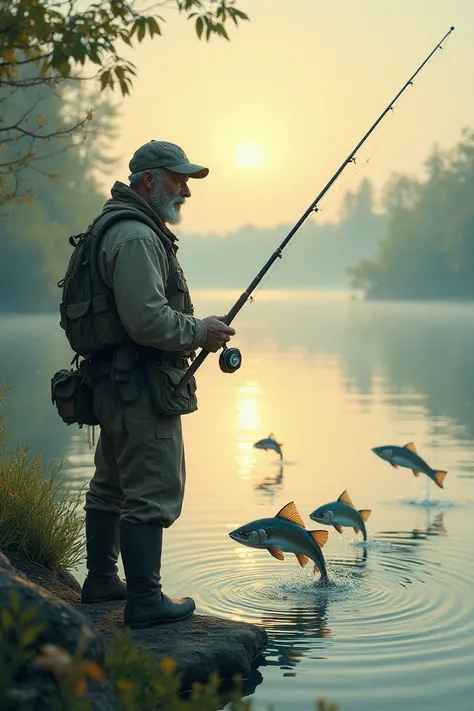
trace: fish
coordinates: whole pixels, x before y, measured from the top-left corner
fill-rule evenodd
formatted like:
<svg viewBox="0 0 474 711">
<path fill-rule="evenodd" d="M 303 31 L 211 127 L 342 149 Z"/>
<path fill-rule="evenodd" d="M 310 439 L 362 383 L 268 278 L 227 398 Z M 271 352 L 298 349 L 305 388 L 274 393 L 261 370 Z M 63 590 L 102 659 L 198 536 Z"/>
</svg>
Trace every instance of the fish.
<svg viewBox="0 0 474 711">
<path fill-rule="evenodd" d="M 280 459 L 282 460 L 283 456 L 281 448 L 283 445 L 283 443 L 278 443 L 274 438 L 274 434 L 270 433 L 268 437 L 260 440 L 256 442 L 253 446 L 254 448 L 261 449 L 266 450 L 264 451 L 272 450 L 276 452 L 280 455 Z"/>
<path fill-rule="evenodd" d="M 282 508 L 274 517 L 258 519 L 245 524 L 228 534 L 235 541 L 245 546 L 258 549 L 266 549 L 274 557 L 279 560 L 284 560 L 284 552 L 294 553 L 301 567 L 306 566 L 310 558 L 314 564 L 313 573 L 319 570 L 321 574 L 320 582 L 329 583 L 324 556 L 321 549 L 327 541 L 329 533 L 325 530 L 308 531 L 293 501 L 291 501 Z"/>
<path fill-rule="evenodd" d="M 372 448 L 373 452 L 382 459 L 387 461 L 395 468 L 402 467 L 411 469 L 417 478 L 422 472 L 436 483 L 438 487 L 444 488 L 443 482 L 447 474 L 446 470 L 433 470 L 418 454 L 414 443 L 410 442 L 402 447 L 391 445 Z"/>
<path fill-rule="evenodd" d="M 339 533 L 343 533 L 343 527 L 353 527 L 355 533 L 362 532 L 364 541 L 367 541 L 367 535 L 365 522 L 369 517 L 372 511 L 367 509 L 359 510 L 356 509 L 346 489 L 336 501 L 324 505 L 319 507 L 308 516 L 317 523 L 328 525 L 332 525 Z"/>
</svg>

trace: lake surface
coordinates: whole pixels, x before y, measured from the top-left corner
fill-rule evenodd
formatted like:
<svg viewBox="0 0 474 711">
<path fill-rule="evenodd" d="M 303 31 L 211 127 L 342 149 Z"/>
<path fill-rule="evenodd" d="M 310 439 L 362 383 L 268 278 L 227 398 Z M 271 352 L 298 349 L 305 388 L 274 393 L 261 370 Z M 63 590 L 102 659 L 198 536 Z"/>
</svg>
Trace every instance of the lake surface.
<svg viewBox="0 0 474 711">
<path fill-rule="evenodd" d="M 365 303 L 337 293 L 278 293 L 262 290 L 237 318 L 234 345 L 242 349 L 244 366 L 233 375 L 220 372 L 216 356 L 210 356 L 198 373 L 200 411 L 184 418 L 188 479 L 183 515 L 166 533 L 163 566 L 164 587 L 169 595 L 194 595 L 198 612 L 262 624 L 270 635 L 265 660 L 245 686 L 257 709 L 313 709 L 316 697 L 339 702 L 340 711 L 461 710 L 473 709 L 474 679 L 474 335 L 474 304 Z M 71 354 L 54 316 L 0 316 L 0 372 L 8 368 L 7 381 L 11 386 L 12 427 L 48 459 L 68 458 L 62 473 L 78 487 L 93 474 L 93 451 L 87 443 L 87 432 L 61 423 L 50 401 L 50 376 L 59 368 L 68 366 Z M 337 499 L 346 488 L 357 507 L 371 509 L 367 545 L 349 528 L 341 536 L 331 527 L 324 553 L 333 585 L 319 589 L 310 564 L 303 570 L 292 553 L 282 563 L 264 552 L 237 545 L 227 533 L 246 521 L 274 515 L 289 501 L 294 501 L 308 528 L 326 528 L 310 522 L 309 513 L 321 504 Z M 371 447 L 389 444 L 403 445 L 411 441 L 432 467 L 448 470 L 444 490 L 405 469 L 395 469 L 372 454 Z M 236 300 L 237 293 L 194 293 L 197 314 L 225 313 Z M 272 432 L 283 445 L 283 464 L 274 452 L 257 451 L 252 444 Z M 84 568 L 76 576 L 83 581 Z"/>
</svg>

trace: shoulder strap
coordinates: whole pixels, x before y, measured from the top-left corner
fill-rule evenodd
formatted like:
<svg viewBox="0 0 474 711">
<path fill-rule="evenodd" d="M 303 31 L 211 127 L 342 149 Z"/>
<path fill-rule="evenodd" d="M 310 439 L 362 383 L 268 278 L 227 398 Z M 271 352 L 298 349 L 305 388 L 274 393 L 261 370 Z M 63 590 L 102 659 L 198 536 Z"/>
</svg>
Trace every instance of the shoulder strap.
<svg viewBox="0 0 474 711">
<path fill-rule="evenodd" d="M 167 253 L 170 271 L 169 280 L 171 279 L 172 274 L 175 269 L 174 258 L 174 253 L 171 241 L 159 232 L 152 220 L 145 215 L 137 211 L 124 209 L 114 211 L 107 215 L 107 213 L 99 215 L 89 226 L 88 231 L 92 233 L 96 236 L 97 240 L 95 247 L 95 253 L 97 254 L 100 241 L 107 229 L 117 222 L 124 220 L 136 220 L 141 222 L 150 227 L 160 240 L 164 247 Z M 102 280 L 99 269 L 99 276 Z"/>
</svg>

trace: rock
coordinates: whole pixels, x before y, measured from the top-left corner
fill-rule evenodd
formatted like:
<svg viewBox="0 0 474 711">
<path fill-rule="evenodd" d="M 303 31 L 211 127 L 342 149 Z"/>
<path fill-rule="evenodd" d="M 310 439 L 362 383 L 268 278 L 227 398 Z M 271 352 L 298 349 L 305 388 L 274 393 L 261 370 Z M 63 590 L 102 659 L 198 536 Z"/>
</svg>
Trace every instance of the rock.
<svg viewBox="0 0 474 711">
<path fill-rule="evenodd" d="M 7 557 L 0 552 L 0 610 L 11 610 L 11 595 L 18 598 L 20 610 L 33 606 L 37 612 L 31 623 L 44 622 L 46 626 L 39 634 L 33 646 L 35 652 L 40 655 L 40 647 L 45 644 L 52 644 L 65 648 L 71 655 L 75 651 L 81 628 L 86 628 L 90 637 L 83 657 L 102 665 L 105 651 L 104 638 L 88 618 L 77 609 L 55 595 L 52 590 L 61 590 L 71 597 L 75 594 L 76 600 L 80 598 L 74 585 L 63 571 L 49 571 L 24 560 L 24 569 L 28 570 L 34 577 L 42 577 L 45 584 L 44 588 L 27 579 L 25 572 L 18 571 Z M 28 709 L 32 711 L 46 711 L 53 708 L 53 696 L 55 689 L 55 681 L 50 671 L 38 669 L 29 664 L 27 671 L 18 679 L 8 693 L 9 708 Z M 101 683 L 93 682 L 88 687 L 89 691 L 88 695 L 93 711 L 112 711 L 116 708 L 113 690 L 109 682 Z"/>
<path fill-rule="evenodd" d="M 38 635 L 38 646 L 48 643 L 53 643 L 64 648 L 73 655 L 75 650 L 80 629 L 86 627 L 90 635 L 90 640 L 85 656 L 99 664 L 103 663 L 105 649 L 103 637 L 93 625 L 90 619 L 84 616 L 80 611 L 63 600 L 55 593 L 65 587 L 62 581 L 62 575 L 56 572 L 43 569 L 39 566 L 33 566 L 43 570 L 45 586 L 40 586 L 29 580 L 24 573 L 17 570 L 5 556 L 1 554 L 0 563 L 0 609 L 11 608 L 10 597 L 13 593 L 19 598 L 20 608 L 33 605 L 37 610 L 35 619 L 46 624 L 45 630 Z M 32 563 L 26 562 L 25 569 L 32 568 Z M 69 590 L 69 596 L 72 597 L 73 591 Z M 76 592 L 76 599 L 80 598 Z"/>
<path fill-rule="evenodd" d="M 238 672 L 244 677 L 249 677 L 260 654 L 267 644 L 267 634 L 264 629 L 248 623 L 231 621 L 223 618 L 195 614 L 182 622 L 170 624 L 164 624 L 145 630 L 132 630 L 132 638 L 137 646 L 149 648 L 155 652 L 158 660 L 164 657 L 173 657 L 182 675 L 183 688 L 189 688 L 193 681 L 206 682 L 212 672 L 216 671 L 223 680 L 230 679 Z M 112 627 L 122 627 L 123 603 L 106 603 L 99 605 L 81 605 L 86 615 L 91 618 L 107 640 L 112 638 Z"/>
<path fill-rule="evenodd" d="M 15 555 L 10 560 L 0 552 L 0 609 L 10 606 L 9 597 L 13 591 L 19 598 L 21 607 L 32 605 L 37 606 L 37 618 L 48 625 L 39 637 L 37 647 L 47 642 L 66 648 L 71 654 L 75 650 L 80 629 L 83 625 L 90 631 L 91 639 L 85 656 L 101 665 L 103 661 L 106 642 L 112 639 L 112 628 L 123 628 L 123 602 L 117 602 L 87 605 L 80 603 L 80 585 L 70 574 L 60 570 L 49 570 Z M 248 681 L 246 687 L 253 687 L 261 676 L 254 671 L 260 660 L 260 654 L 267 644 L 267 635 L 264 629 L 252 624 L 203 615 L 194 615 L 183 622 L 162 625 L 146 630 L 132 630 L 132 637 L 136 645 L 150 649 L 155 653 L 158 661 L 164 657 L 173 657 L 182 676 L 183 689 L 189 688 L 194 681 L 206 682 L 212 672 L 217 672 L 222 679 L 230 679 L 238 672 Z M 52 707 L 51 695 L 54 690 L 54 680 L 49 672 L 29 668 L 28 673 L 11 691 L 10 699 L 19 708 L 25 706 L 33 711 L 45 711 Z M 115 709 L 114 694 L 108 682 L 99 683 L 90 681 L 87 696 L 93 711 L 111 711 Z"/>
</svg>

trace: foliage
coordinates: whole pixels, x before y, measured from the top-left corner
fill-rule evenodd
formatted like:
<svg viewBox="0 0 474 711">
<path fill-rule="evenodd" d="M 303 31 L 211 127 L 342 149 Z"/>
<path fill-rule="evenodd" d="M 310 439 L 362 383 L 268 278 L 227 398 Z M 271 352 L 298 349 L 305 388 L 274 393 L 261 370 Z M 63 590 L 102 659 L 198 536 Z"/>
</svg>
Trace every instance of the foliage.
<svg viewBox="0 0 474 711">
<path fill-rule="evenodd" d="M 198 38 L 215 35 L 229 39 L 226 27 L 232 21 L 236 24 L 249 18 L 234 6 L 236 0 L 176 0 L 148 5 L 145 0 L 97 0 L 93 2 L 76 0 L 0 0 L 0 151 L 11 151 L 7 154 L 0 153 L 0 205 L 23 198 L 18 179 L 24 169 L 37 165 L 42 159 L 38 154 L 38 147 L 54 140 L 54 147 L 49 153 L 55 155 L 57 138 L 62 142 L 60 152 L 75 143 L 69 139 L 85 134 L 93 115 L 90 109 L 59 127 L 50 126 L 47 118 L 39 109 L 39 99 L 31 99 L 31 90 L 28 95 L 28 106 L 7 119 L 5 112 L 10 102 L 28 89 L 36 88 L 58 98 L 65 83 L 67 87 L 74 81 L 98 80 L 101 90 L 119 88 L 122 95 L 129 95 L 135 73 L 135 65 L 118 54 L 120 48 L 142 42 L 147 35 L 151 38 L 161 35 L 164 18 L 154 12 L 157 6 L 172 7 L 195 23 L 195 30 Z M 93 72 L 87 77 L 83 72 L 91 68 Z"/>
<path fill-rule="evenodd" d="M 150 650 L 138 648 L 132 641 L 130 630 L 115 630 L 112 641 L 108 646 L 103 670 L 85 656 L 91 633 L 85 626 L 81 629 L 74 654 L 50 642 L 38 648 L 38 639 L 45 625 L 37 621 L 35 606 L 28 606 L 21 611 L 18 596 L 11 595 L 10 609 L 4 608 L 0 617 L 0 707 L 6 711 L 14 711 L 9 691 L 28 666 L 38 669 L 49 670 L 57 681 L 51 707 L 53 711 L 89 711 L 91 704 L 86 695 L 90 679 L 112 684 L 118 709 L 125 711 L 213 711 L 222 708 L 222 698 L 219 693 L 220 681 L 214 673 L 206 684 L 196 683 L 185 699 L 180 693 L 181 681 L 175 662 L 166 656 L 158 663 L 154 654 Z M 229 711 L 252 711 L 252 701 L 241 699 L 242 688 L 241 679 L 236 676 L 234 690 L 227 702 Z M 337 711 L 337 706 L 320 699 L 316 705 L 316 711 Z"/>
<path fill-rule="evenodd" d="M 174 661 L 169 658 L 164 658 L 158 663 L 155 655 L 149 649 L 137 647 L 133 642 L 130 629 L 113 631 L 113 639 L 108 648 L 104 667 L 107 677 L 113 684 L 118 700 L 120 709 L 124 711 L 158 711 L 163 708 L 169 711 L 210 711 L 221 707 L 222 701 L 219 693 L 220 683 L 217 674 L 212 674 L 207 684 L 195 683 L 187 699 L 180 698 L 181 678 Z M 251 703 L 241 699 L 241 679 L 237 675 L 234 680 L 235 688 L 228 700 L 230 711 L 250 711 Z"/>
<path fill-rule="evenodd" d="M 36 619 L 36 607 L 28 606 L 21 609 L 18 596 L 12 593 L 10 597 L 10 608 L 2 608 L 0 615 L 0 708 L 5 709 L 8 703 L 7 694 L 20 670 L 31 662 L 35 656 L 34 645 L 39 635 L 45 629 L 45 624 Z"/>
<path fill-rule="evenodd" d="M 461 140 L 454 149 L 443 153 L 435 149 L 426 162 L 427 177 L 423 182 L 396 174 L 387 185 L 385 198 L 388 220 L 387 232 L 374 259 L 364 260 L 350 269 L 353 287 L 364 289 L 369 299 L 474 299 L 474 284 L 472 277 L 474 266 L 474 204 L 471 197 L 474 184 L 474 131 L 465 130 Z"/>
<path fill-rule="evenodd" d="M 150 38 L 162 34 L 163 17 L 151 11 L 158 6 L 168 7 L 174 6 L 179 13 L 194 21 L 197 38 L 205 36 L 208 41 L 212 34 L 229 39 L 226 26 L 232 20 L 236 26 L 239 21 L 248 19 L 247 15 L 234 6 L 234 0 L 175 0 L 170 2 L 151 4 L 129 0 L 101 0 L 85 3 L 80 0 L 70 0 L 66 3 L 59 0 L 0 0 L 0 82 L 8 86 L 17 86 L 16 74 L 19 65 L 34 66 L 35 72 L 27 81 L 38 83 L 56 81 L 58 77 L 70 77 L 73 69 L 89 61 L 99 68 L 97 75 L 101 88 L 119 86 L 122 94 L 128 94 L 132 83 L 131 76 L 135 75 L 134 65 L 118 55 L 118 48 L 122 42 L 131 47 L 135 41 L 141 43 L 148 33 Z M 35 71 L 39 60 L 39 72 Z"/>
<path fill-rule="evenodd" d="M 0 311 L 40 311 L 57 309 L 59 291 L 56 286 L 68 261 L 71 249 L 67 239 L 71 233 L 82 231 L 89 221 L 99 212 L 104 200 L 95 178 L 96 170 L 109 171 L 116 159 L 110 147 L 116 135 L 115 123 L 117 111 L 110 101 L 95 99 L 94 104 L 94 117 L 89 123 L 87 138 L 71 150 L 51 154 L 48 144 L 36 148 L 37 161 L 26 167 L 21 162 L 17 153 L 9 149 L 0 153 L 5 156 L 13 153 L 9 159 L 13 162 L 18 158 L 16 178 L 4 176 L 9 185 L 10 203 L 7 214 L 0 214 Z M 64 91 L 62 98 L 42 87 L 26 89 L 14 95 L 9 101 L 4 114 L 6 118 L 25 113 L 31 103 L 41 100 L 42 112 L 51 130 L 61 132 L 68 123 L 68 116 L 73 112 L 80 113 L 87 99 L 79 89 Z M 20 152 L 26 150 L 25 139 L 14 145 Z M 18 205 L 13 203 L 13 194 L 16 190 Z M 64 136 L 65 146 L 70 144 L 71 138 Z M 25 210 L 25 202 L 32 203 Z"/>
<path fill-rule="evenodd" d="M 66 488 L 57 478 L 60 468 L 45 467 L 39 454 L 31 454 L 29 445 L 19 445 L 13 453 L 7 452 L 4 437 L 7 431 L 5 415 L 0 410 L 0 549 L 8 553 L 20 553 L 35 562 L 46 567 L 69 569 L 75 568 L 83 560 L 85 544 L 81 536 L 84 521 L 76 515 L 77 509 L 82 504 L 83 488 L 72 494 L 70 486 Z M 4 390 L 0 395 L 0 402 L 4 401 Z"/>
</svg>

